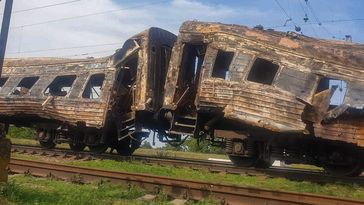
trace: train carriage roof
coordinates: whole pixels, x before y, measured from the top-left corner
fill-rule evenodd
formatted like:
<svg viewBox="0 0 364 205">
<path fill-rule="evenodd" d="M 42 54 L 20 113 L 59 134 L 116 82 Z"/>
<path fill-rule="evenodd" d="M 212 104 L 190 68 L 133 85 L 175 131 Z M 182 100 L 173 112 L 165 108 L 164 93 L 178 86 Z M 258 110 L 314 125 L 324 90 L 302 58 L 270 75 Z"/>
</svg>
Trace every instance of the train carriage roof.
<svg viewBox="0 0 364 205">
<path fill-rule="evenodd" d="M 359 69 L 364 69 L 364 44 L 352 43 L 339 40 L 327 40 L 314 38 L 292 32 L 282 32 L 270 30 L 264 30 L 256 28 L 252 29 L 245 26 L 229 24 L 200 22 L 196 21 L 185 21 L 180 28 L 180 34 L 201 34 L 205 36 L 212 34 L 223 34 L 235 36 L 245 39 L 262 43 L 289 51 L 319 60 L 347 66 L 357 67 Z"/>
</svg>

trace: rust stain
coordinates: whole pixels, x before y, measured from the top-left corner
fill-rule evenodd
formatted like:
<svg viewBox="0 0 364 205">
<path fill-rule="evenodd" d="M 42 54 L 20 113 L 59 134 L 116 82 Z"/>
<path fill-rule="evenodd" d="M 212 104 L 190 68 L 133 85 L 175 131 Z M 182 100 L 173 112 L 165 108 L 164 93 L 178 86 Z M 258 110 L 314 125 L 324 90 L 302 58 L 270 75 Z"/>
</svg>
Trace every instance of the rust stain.
<svg viewBox="0 0 364 205">
<path fill-rule="evenodd" d="M 245 32 L 245 35 L 250 37 L 254 37 L 258 39 L 259 40 L 265 41 L 269 40 L 269 37 L 261 33 L 255 31 L 249 30 Z"/>
<path fill-rule="evenodd" d="M 284 37 L 280 39 L 279 44 L 280 45 L 284 46 L 288 48 L 297 49 L 295 48 L 300 48 L 300 47 L 299 43 L 292 40 L 288 38 Z"/>
</svg>

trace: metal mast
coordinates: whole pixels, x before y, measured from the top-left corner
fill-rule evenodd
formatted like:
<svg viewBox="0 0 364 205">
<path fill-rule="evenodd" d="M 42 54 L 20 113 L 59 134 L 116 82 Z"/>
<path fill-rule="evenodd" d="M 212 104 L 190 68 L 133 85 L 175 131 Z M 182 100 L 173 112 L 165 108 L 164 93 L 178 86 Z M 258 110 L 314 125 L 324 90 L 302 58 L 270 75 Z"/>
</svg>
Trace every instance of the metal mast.
<svg viewBox="0 0 364 205">
<path fill-rule="evenodd" d="M 3 66 L 5 55 L 6 48 L 8 35 L 10 22 L 12 9 L 13 4 L 13 0 L 5 0 L 5 7 L 3 15 L 0 38 L 0 77 L 1 75 Z"/>
</svg>

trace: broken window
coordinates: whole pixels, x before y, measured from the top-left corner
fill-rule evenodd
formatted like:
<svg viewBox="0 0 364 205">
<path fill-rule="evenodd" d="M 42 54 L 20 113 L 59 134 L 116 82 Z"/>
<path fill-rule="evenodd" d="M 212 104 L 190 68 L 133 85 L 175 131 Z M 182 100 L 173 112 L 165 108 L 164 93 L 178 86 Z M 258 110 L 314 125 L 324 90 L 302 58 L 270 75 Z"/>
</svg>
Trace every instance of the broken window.
<svg viewBox="0 0 364 205">
<path fill-rule="evenodd" d="M 21 96 L 26 94 L 30 92 L 29 91 L 37 81 L 38 81 L 39 77 L 26 77 L 22 79 L 17 86 L 13 91 L 12 93 L 13 95 L 17 95 Z"/>
<path fill-rule="evenodd" d="M 9 78 L 0 78 L 0 90 L 2 88 L 8 79 Z"/>
<path fill-rule="evenodd" d="M 44 94 L 48 95 L 57 96 L 66 96 L 69 92 L 75 79 L 76 79 L 76 75 L 68 75 L 64 76 L 57 76 L 47 88 L 44 93 Z"/>
<path fill-rule="evenodd" d="M 82 95 L 83 98 L 96 99 L 100 98 L 101 95 L 103 82 L 105 78 L 105 74 L 95 74 L 91 76 L 88 82 Z"/>
<path fill-rule="evenodd" d="M 330 89 L 332 93 L 331 92 L 330 104 L 331 106 L 335 106 L 342 105 L 343 104 L 347 88 L 346 83 L 344 80 L 333 79 L 331 78 L 324 77 L 320 79 L 317 89 L 317 93 L 325 90 Z"/>
<path fill-rule="evenodd" d="M 199 75 L 203 61 L 205 53 L 205 46 L 201 45 L 197 45 L 185 44 L 184 46 L 183 57 L 181 65 L 181 73 L 182 71 L 180 78 L 182 80 L 181 84 L 184 85 L 189 85 L 193 84 L 194 85 L 197 83 Z"/>
<path fill-rule="evenodd" d="M 212 77 L 221 78 L 227 80 L 229 79 L 229 68 L 234 56 L 234 52 L 227 52 L 219 50 L 216 57 L 215 62 L 212 73 Z"/>
<path fill-rule="evenodd" d="M 247 79 L 249 81 L 270 85 L 272 84 L 279 67 L 278 65 L 273 63 L 270 61 L 264 59 L 258 58 L 257 58 L 254 63 L 251 69 Z"/>
</svg>

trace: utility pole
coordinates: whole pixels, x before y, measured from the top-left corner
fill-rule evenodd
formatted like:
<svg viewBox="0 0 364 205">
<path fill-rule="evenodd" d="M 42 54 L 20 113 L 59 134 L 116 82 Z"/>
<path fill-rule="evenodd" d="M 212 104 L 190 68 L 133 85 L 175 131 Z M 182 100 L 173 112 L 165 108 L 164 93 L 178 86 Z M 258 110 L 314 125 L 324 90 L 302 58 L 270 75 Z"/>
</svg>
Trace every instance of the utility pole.
<svg viewBox="0 0 364 205">
<path fill-rule="evenodd" d="M 0 182 L 6 182 L 8 179 L 8 172 L 7 170 L 8 164 L 10 160 L 11 143 L 9 139 L 6 136 L 7 125 L 0 123 Z M 13 0 L 5 0 L 5 7 L 4 11 L 0 37 L 0 77 L 1 75 L 4 61 L 8 34 L 12 10 Z"/>
<path fill-rule="evenodd" d="M 8 34 L 10 23 L 11 16 L 12 10 L 13 0 L 5 0 L 5 7 L 3 15 L 0 38 L 0 76 L 1 76 L 3 65 L 5 57 L 5 53 L 6 49 Z M 1 0 L 0 1 L 1 3 Z"/>
</svg>

